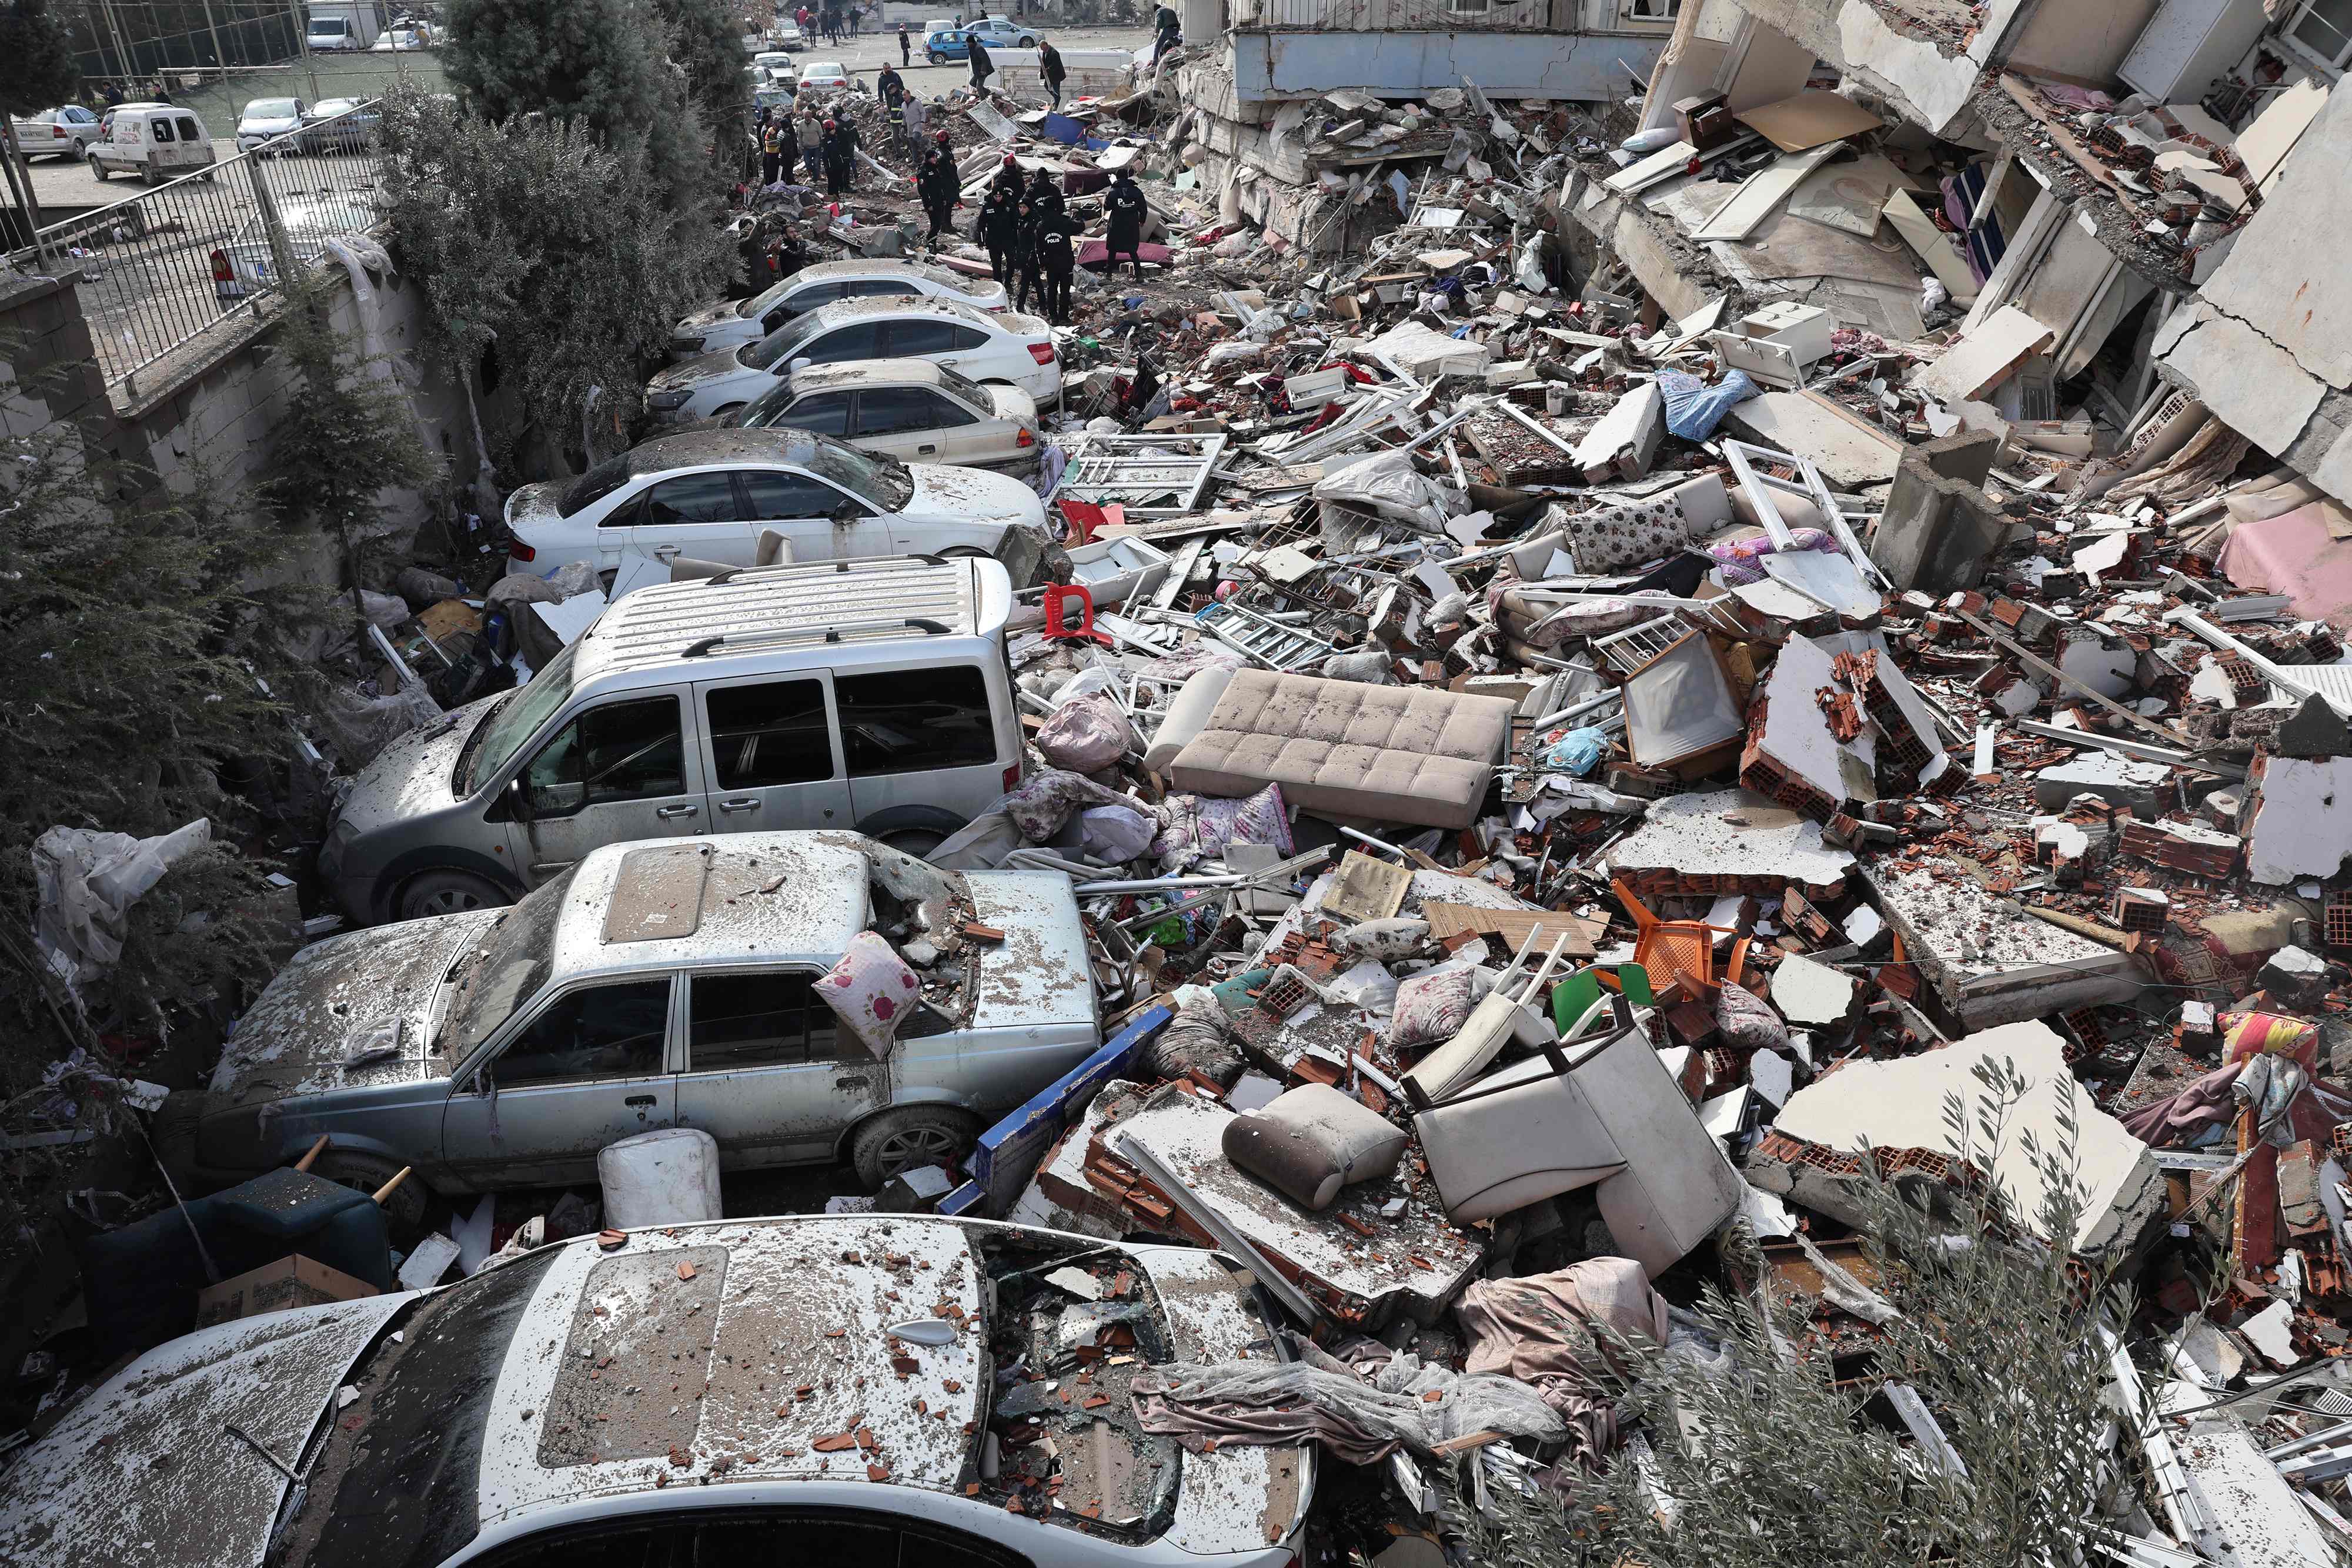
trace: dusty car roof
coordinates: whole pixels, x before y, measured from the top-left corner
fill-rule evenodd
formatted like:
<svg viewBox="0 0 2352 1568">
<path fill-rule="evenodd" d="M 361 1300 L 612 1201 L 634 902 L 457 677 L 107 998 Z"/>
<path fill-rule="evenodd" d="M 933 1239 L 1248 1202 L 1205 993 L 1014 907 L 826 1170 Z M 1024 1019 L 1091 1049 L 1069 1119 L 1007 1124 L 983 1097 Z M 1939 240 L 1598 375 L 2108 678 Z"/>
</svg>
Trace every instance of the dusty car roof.
<svg viewBox="0 0 2352 1568">
<path fill-rule="evenodd" d="M 238 1426 L 276 1455 L 299 1455 L 338 1385 L 380 1327 L 411 1297 L 395 1292 L 342 1302 L 311 1314 L 268 1313 L 223 1323 L 150 1350 L 71 1411 L 8 1475 L 7 1503 L 0 1508 L 0 1562 L 60 1568 L 112 1568 L 127 1561 L 170 1561 L 188 1568 L 234 1568 L 260 1561 L 288 1483 L 227 1427 Z"/>
<path fill-rule="evenodd" d="M 869 914 L 868 865 L 857 834 L 779 831 L 608 846 L 591 852 L 574 878 L 555 933 L 555 973 L 562 978 L 601 970 L 691 961 L 697 963 L 805 957 L 832 961 L 866 925 Z"/>
<path fill-rule="evenodd" d="M 775 462 L 804 465 L 810 461 L 819 443 L 805 432 L 788 429 L 740 429 L 726 428 L 685 432 L 645 441 L 618 458 L 632 477 L 652 473 L 723 464 Z"/>
<path fill-rule="evenodd" d="M 915 385 L 937 386 L 944 381 L 938 362 L 920 359 L 879 359 L 813 366 L 791 373 L 790 383 L 795 392 L 850 387 Z"/>
<path fill-rule="evenodd" d="M 901 318 L 937 315 L 983 328 L 993 326 L 999 319 L 964 301 L 934 296 L 881 296 L 836 301 L 821 306 L 801 319 L 814 319 L 828 327 L 849 321 L 877 317 Z"/>
<path fill-rule="evenodd" d="M 593 1493 L 608 1496 L 713 1480 L 837 1479 L 961 1491 L 970 1468 L 987 1362 L 980 1267 L 966 1230 L 950 1221 L 904 1217 L 843 1216 L 751 1221 L 635 1233 L 614 1254 L 580 1243 L 554 1260 L 531 1299 L 499 1374 L 482 1448 L 479 1500 L 482 1521 Z M 939 1325 L 918 1339 L 891 1332 L 917 1322 Z"/>
<path fill-rule="evenodd" d="M 793 282 L 896 277 L 920 277 L 936 284 L 951 285 L 967 294 L 977 290 L 979 281 L 945 268 L 887 258 L 855 258 L 807 265 L 793 275 Z"/>
</svg>

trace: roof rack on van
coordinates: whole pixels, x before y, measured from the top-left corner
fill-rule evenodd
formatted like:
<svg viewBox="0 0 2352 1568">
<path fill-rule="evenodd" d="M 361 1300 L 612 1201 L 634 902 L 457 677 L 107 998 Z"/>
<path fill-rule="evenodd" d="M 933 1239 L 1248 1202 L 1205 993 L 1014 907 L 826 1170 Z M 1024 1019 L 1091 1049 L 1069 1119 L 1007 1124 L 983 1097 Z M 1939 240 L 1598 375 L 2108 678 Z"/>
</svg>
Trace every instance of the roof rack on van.
<svg viewBox="0 0 2352 1568">
<path fill-rule="evenodd" d="M 711 586 L 760 580 L 772 576 L 830 570 L 837 575 L 903 562 L 911 562 L 928 566 L 940 566 L 948 564 L 944 558 L 929 554 L 910 553 L 903 556 L 802 563 L 779 563 L 764 567 L 734 568 L 698 580 Z"/>
<path fill-rule="evenodd" d="M 685 658 L 701 657 L 716 653 L 817 637 L 826 643 L 841 643 L 845 633 L 856 634 L 884 631 L 919 630 L 929 635 L 950 635 L 950 628 L 932 619 L 908 618 L 899 621 L 878 620 L 824 628 L 786 628 L 737 634 L 731 637 L 722 634 L 701 639 L 687 646 L 678 656 Z"/>
</svg>

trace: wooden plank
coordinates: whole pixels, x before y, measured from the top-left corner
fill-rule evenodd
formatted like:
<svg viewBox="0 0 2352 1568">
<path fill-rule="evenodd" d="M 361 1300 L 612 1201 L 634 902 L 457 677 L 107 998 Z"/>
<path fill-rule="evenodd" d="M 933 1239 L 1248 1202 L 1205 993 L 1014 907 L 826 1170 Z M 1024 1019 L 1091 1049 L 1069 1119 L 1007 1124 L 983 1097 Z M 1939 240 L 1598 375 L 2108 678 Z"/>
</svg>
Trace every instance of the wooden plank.
<svg viewBox="0 0 2352 1568">
<path fill-rule="evenodd" d="M 1681 171 L 1697 152 L 1688 141 L 1678 141 L 1633 163 L 1603 182 L 1608 189 L 1620 194 L 1630 194 Z"/>
<path fill-rule="evenodd" d="M 1355 923 L 1387 919 L 1395 915 L 1412 884 L 1412 873 L 1409 868 L 1384 862 L 1356 850 L 1349 850 L 1343 857 L 1334 882 L 1320 902 L 1323 913 Z"/>
<path fill-rule="evenodd" d="M 1799 185 L 1838 150 L 1839 143 L 1833 142 L 1786 156 L 1751 176 L 1693 237 L 1701 242 L 1743 240 L 1786 202 Z"/>
<path fill-rule="evenodd" d="M 1596 938 L 1606 927 L 1606 923 L 1588 921 L 1566 913 L 1538 910 L 1502 910 L 1425 900 L 1421 915 L 1430 923 L 1432 936 L 1441 940 L 1461 935 L 1493 936 L 1507 942 L 1515 953 L 1525 944 L 1530 933 L 1537 933 L 1537 946 L 1546 950 L 1564 934 L 1570 938 L 1562 956 L 1574 959 L 1591 959 L 1597 955 Z"/>
</svg>

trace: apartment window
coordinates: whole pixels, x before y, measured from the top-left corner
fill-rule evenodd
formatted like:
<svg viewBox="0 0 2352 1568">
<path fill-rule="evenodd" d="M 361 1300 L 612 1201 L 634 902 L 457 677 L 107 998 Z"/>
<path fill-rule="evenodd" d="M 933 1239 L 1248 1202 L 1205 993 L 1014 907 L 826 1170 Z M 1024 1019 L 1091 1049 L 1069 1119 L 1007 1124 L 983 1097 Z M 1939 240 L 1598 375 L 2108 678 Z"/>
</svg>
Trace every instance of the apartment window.
<svg viewBox="0 0 2352 1568">
<path fill-rule="evenodd" d="M 1677 17 L 1681 0 L 1621 0 L 1621 19 L 1631 22 L 1657 23 L 1672 22 Z"/>
<path fill-rule="evenodd" d="M 2343 68 L 2352 57 L 2352 0 L 2306 0 L 2284 31 L 2297 45 L 2332 66 Z"/>
<path fill-rule="evenodd" d="M 1491 0 L 1448 0 L 1446 10 L 1453 14 L 1484 14 L 1490 10 Z"/>
</svg>

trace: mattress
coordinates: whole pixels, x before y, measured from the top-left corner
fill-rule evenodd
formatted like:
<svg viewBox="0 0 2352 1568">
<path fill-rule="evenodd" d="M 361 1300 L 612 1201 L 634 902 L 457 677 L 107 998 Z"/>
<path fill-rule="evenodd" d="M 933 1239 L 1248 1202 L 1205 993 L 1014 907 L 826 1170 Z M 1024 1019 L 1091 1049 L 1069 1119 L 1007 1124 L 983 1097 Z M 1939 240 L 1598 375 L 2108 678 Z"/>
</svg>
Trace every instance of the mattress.
<svg viewBox="0 0 2352 1568">
<path fill-rule="evenodd" d="M 1514 706 L 1510 701 L 1421 687 L 1385 686 L 1244 669 L 1234 676 L 1202 730 L 1170 764 L 1170 781 L 1181 791 L 1238 798 L 1278 783 L 1287 802 L 1328 817 L 1461 829 L 1473 824 L 1507 743 Z"/>
</svg>

